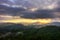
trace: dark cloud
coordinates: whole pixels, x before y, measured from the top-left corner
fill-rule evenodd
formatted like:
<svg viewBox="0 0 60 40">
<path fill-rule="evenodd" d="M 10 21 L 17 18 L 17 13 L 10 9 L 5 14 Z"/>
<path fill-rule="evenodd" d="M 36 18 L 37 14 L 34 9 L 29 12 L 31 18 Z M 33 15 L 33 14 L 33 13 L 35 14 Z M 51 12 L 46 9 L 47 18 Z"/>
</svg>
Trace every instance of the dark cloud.
<svg viewBox="0 0 60 40">
<path fill-rule="evenodd" d="M 56 17 L 60 18 L 60 10 L 59 12 L 60 8 L 59 10 L 55 9 L 51 10 L 47 9 L 49 10 L 38 10 L 34 12 L 30 12 L 24 11 L 26 12 L 21 12 L 20 15 L 22 18 L 33 18 L 31 19 L 38 18 L 58 18 Z"/>
<path fill-rule="evenodd" d="M 38 10 L 34 12 L 22 12 L 20 15 L 21 17 L 26 18 L 54 18 L 54 14 L 53 14 L 52 10 Z M 24 16 L 21 16 L 22 15 Z"/>
<path fill-rule="evenodd" d="M 60 18 L 60 8 L 52 9 L 54 10 L 45 9 L 41 9 L 34 12 L 26 10 L 27 9 L 22 8 L 18 8 L 14 7 L 16 8 L 11 7 L 3 6 L 5 5 L 0 5 L 0 14 L 6 15 L 4 14 L 6 14 L 14 16 L 19 16 L 23 18 L 33 18 L 31 19 L 40 18 L 56 18 L 56 17 Z M 57 12 L 59 13 L 56 13 Z M 57 16 L 57 14 L 58 14 L 58 15 Z"/>
<path fill-rule="evenodd" d="M 56 15 L 54 17 L 56 18 L 60 18 L 60 8 L 59 7 L 54 9 L 54 13 L 52 14 Z"/>
<path fill-rule="evenodd" d="M 11 7 L 3 6 L 5 5 L 0 5 L 0 14 L 8 14 L 15 15 L 19 12 L 21 11 L 25 11 L 25 9 L 24 8 L 20 8 L 14 7 L 16 8 Z"/>
</svg>

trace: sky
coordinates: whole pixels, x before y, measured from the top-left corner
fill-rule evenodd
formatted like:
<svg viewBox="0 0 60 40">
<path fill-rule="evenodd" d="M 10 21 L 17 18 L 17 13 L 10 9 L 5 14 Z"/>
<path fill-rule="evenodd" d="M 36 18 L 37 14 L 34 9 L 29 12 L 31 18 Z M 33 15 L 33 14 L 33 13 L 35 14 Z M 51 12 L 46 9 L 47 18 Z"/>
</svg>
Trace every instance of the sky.
<svg viewBox="0 0 60 40">
<path fill-rule="evenodd" d="M 3 3 L 11 5 L 20 5 L 24 7 L 32 7 L 43 8 L 53 6 L 51 7 L 55 7 L 59 4 L 57 3 L 60 3 L 60 0 L 1 0 L 0 3 L 3 4 Z"/>
<path fill-rule="evenodd" d="M 7 18 L 7 19 L 15 17 L 15 16 L 19 18 L 19 17 L 24 18 L 34 19 L 37 18 L 42 19 L 42 18 L 46 19 L 46 18 L 50 19 L 48 18 L 54 19 L 55 22 L 55 19 L 59 18 L 57 19 L 60 20 L 60 0 L 0 0 L 0 20 L 2 20 Z"/>
<path fill-rule="evenodd" d="M 16 8 L 14 7 L 26 9 L 32 11 L 43 9 L 51 9 L 51 10 L 55 9 L 60 8 L 60 0 L 0 0 L 0 5 L 4 5 L 5 6 Z M 0 6 L 0 7 L 1 7 L 2 6 Z M 5 9 L 5 8 L 4 7 L 4 9 Z"/>
</svg>

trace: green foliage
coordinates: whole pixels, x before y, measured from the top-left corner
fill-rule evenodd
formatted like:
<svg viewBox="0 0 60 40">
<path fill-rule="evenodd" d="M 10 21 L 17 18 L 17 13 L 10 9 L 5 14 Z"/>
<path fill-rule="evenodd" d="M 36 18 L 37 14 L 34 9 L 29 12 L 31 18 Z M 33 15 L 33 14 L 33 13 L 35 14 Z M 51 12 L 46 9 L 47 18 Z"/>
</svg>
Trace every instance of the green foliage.
<svg viewBox="0 0 60 40">
<path fill-rule="evenodd" d="M 18 30 L 20 29 L 16 30 L 12 30 L 12 34 L 5 37 L 0 38 L 0 40 L 60 40 L 60 27 L 54 26 L 45 26 L 47 27 L 37 28 L 39 29 L 35 28 L 31 28 L 27 30 Z M 16 35 L 17 32 L 22 32 L 24 34 L 20 34 Z"/>
</svg>

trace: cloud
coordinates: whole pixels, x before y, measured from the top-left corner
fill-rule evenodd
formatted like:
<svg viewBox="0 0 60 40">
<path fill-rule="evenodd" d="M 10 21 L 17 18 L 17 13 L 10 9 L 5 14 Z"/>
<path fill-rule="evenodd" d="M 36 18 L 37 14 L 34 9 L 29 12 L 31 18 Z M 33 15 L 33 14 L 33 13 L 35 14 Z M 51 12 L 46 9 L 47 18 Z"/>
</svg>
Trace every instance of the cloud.
<svg viewBox="0 0 60 40">
<path fill-rule="evenodd" d="M 38 10 L 34 12 L 23 12 L 19 15 L 24 18 L 54 18 L 54 14 L 53 14 L 52 10 Z M 21 15 L 22 15 L 23 16 L 21 16 Z"/>
<path fill-rule="evenodd" d="M 0 15 L 1 13 L 4 14 L 8 14 L 15 15 L 19 12 L 21 11 L 25 11 L 25 9 L 24 8 L 20 8 L 14 7 L 16 8 L 10 7 L 8 7 L 4 5 L 0 5 Z"/>
<path fill-rule="evenodd" d="M 36 10 L 35 12 L 29 11 L 23 8 L 17 8 L 15 7 L 14 9 L 13 7 L 7 7 L 8 6 L 0 5 L 0 14 L 2 14 L 5 15 L 8 14 L 8 15 L 12 15 L 12 16 L 19 16 L 23 18 L 32 18 L 32 19 L 35 19 L 35 18 L 57 18 L 57 17 L 60 18 L 60 8 L 52 9 L 51 11 L 50 9 L 40 9 L 40 10 Z M 57 12 L 58 12 L 58 13 Z M 57 15 L 58 14 L 58 15 Z"/>
<path fill-rule="evenodd" d="M 0 0 L 1 5 L 3 3 L 5 3 L 11 5 L 22 5 L 24 7 L 29 7 L 27 8 L 35 7 L 42 8 L 46 7 L 51 8 L 47 6 L 50 6 L 48 5 L 52 6 L 53 9 L 52 3 L 53 5 L 54 3 L 54 8 L 58 1 L 59 2 L 60 2 L 59 0 L 32 0 L 34 1 L 30 0 Z M 60 3 L 58 3 L 58 4 L 59 4 Z"/>
</svg>

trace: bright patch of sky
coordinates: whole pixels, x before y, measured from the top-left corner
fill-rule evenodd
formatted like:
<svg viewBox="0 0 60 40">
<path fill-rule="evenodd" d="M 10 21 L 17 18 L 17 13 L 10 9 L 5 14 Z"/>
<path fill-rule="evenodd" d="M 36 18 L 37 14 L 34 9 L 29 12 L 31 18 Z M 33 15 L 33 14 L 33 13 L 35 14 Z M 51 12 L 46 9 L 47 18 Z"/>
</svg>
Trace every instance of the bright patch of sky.
<svg viewBox="0 0 60 40">
<path fill-rule="evenodd" d="M 24 7 L 34 7 L 41 8 L 45 8 L 46 10 L 46 7 L 50 9 L 52 9 L 56 7 L 58 2 L 60 1 L 58 0 L 8 0 L 8 2 L 12 2 L 13 4 L 13 5 L 17 5 L 19 8 L 20 5 Z M 29 5 L 30 4 L 32 5 Z M 15 6 L 13 6 L 13 7 L 14 7 Z"/>
<path fill-rule="evenodd" d="M 15 3 L 15 0 L 8 0 L 10 1 L 14 3 Z"/>
</svg>

